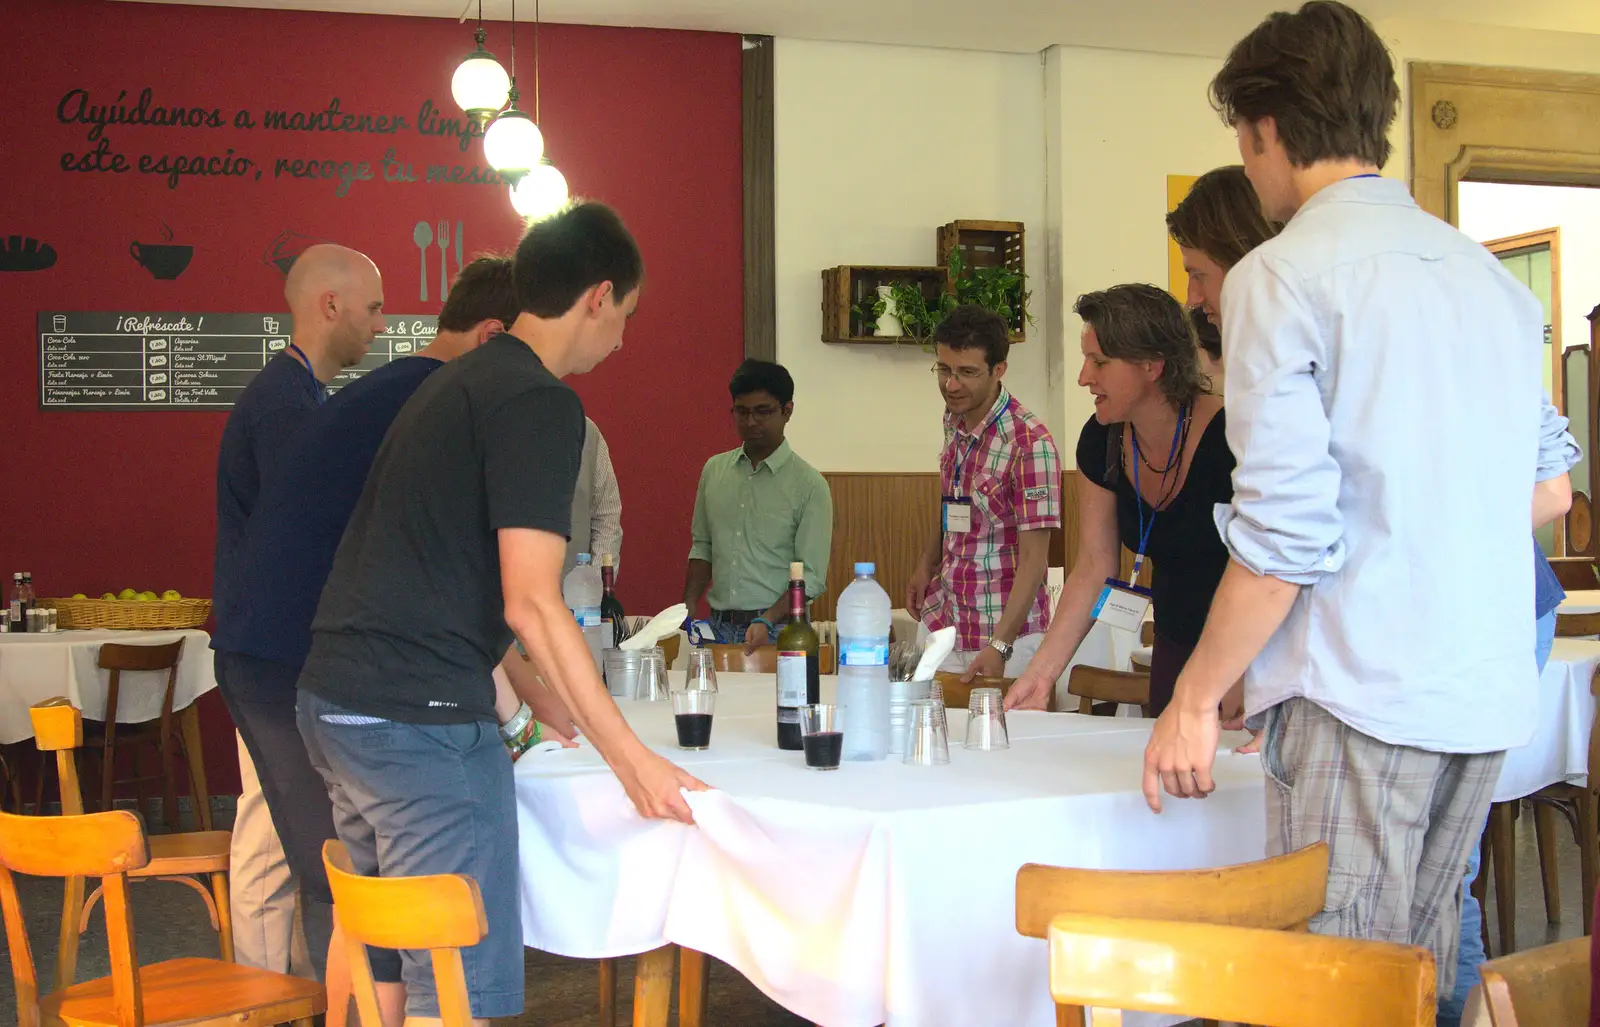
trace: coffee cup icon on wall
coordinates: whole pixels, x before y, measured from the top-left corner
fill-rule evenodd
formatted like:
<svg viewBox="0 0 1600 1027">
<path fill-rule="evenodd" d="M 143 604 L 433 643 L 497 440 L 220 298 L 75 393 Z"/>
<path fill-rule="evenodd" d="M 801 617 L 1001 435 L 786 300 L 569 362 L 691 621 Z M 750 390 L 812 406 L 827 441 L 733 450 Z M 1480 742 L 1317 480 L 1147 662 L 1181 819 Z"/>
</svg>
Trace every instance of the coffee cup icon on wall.
<svg viewBox="0 0 1600 1027">
<path fill-rule="evenodd" d="M 134 260 L 146 269 L 158 280 L 174 280 L 185 271 L 193 256 L 193 247 L 188 245 L 162 244 L 150 244 L 134 242 L 130 244 L 130 253 Z"/>
</svg>

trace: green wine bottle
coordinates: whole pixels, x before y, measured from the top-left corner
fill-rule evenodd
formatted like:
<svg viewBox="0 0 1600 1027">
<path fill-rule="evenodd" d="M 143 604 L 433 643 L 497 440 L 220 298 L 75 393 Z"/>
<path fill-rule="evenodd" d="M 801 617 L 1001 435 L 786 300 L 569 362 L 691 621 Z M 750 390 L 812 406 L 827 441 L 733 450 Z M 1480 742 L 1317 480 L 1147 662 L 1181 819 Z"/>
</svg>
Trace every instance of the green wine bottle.
<svg viewBox="0 0 1600 1027">
<path fill-rule="evenodd" d="M 820 648 L 817 633 L 808 620 L 803 563 L 793 562 L 790 569 L 790 618 L 777 637 L 777 736 L 779 749 L 802 750 L 800 706 L 820 703 Z"/>
</svg>

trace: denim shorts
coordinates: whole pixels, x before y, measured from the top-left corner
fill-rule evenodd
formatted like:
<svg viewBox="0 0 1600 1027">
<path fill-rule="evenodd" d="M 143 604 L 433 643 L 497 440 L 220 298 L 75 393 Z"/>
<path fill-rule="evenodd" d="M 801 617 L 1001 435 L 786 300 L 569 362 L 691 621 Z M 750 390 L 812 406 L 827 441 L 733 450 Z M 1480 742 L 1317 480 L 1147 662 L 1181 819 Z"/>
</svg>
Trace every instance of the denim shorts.
<svg viewBox="0 0 1600 1027">
<path fill-rule="evenodd" d="M 335 833 L 349 852 L 355 871 L 371 876 L 467 875 L 479 883 L 489 931 L 481 943 L 461 950 L 473 1018 L 519 1017 L 524 1011 L 524 959 L 520 916 L 518 839 L 511 759 L 493 723 L 409 724 L 355 714 L 302 689 L 298 696 L 298 723 L 312 763 L 325 779 L 333 805 Z M 406 983 L 406 1016 L 437 1018 L 440 1014 L 429 952 L 368 949 L 375 979 Z"/>
</svg>

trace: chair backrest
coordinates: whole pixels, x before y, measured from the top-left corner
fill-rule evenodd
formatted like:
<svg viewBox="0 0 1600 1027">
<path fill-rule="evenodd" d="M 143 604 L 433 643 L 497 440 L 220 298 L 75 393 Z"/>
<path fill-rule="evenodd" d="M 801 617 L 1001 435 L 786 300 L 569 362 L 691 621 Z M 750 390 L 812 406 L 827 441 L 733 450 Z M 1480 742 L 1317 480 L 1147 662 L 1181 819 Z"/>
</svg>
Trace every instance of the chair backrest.
<svg viewBox="0 0 1600 1027">
<path fill-rule="evenodd" d="M 1010 677 L 975 676 L 971 682 L 962 682 L 962 672 L 937 671 L 934 676 L 936 681 L 941 685 L 946 708 L 964 710 L 968 708 L 972 691 L 977 688 L 985 687 L 1000 688 L 1003 697 L 1017 679 Z"/>
<path fill-rule="evenodd" d="M 1550 557 L 1549 563 L 1563 589 L 1577 591 L 1600 589 L 1600 578 L 1597 578 L 1595 560 L 1590 556 Z M 1583 552 L 1586 548 L 1586 544 L 1581 544 L 1577 539 L 1569 537 L 1569 543 L 1575 547 L 1576 551 Z M 1589 516 L 1582 516 L 1584 535 L 1588 534 Z M 1578 494 L 1574 493 L 1574 508 L 1578 507 Z"/>
<path fill-rule="evenodd" d="M 105 721 L 109 726 L 116 723 L 120 684 L 120 674 L 124 671 L 169 671 L 162 707 L 163 731 L 171 713 L 178 665 L 185 640 L 181 638 L 174 642 L 157 645 L 138 645 L 119 643 L 102 643 L 97 654 L 97 667 L 110 671 L 107 691 Z"/>
<path fill-rule="evenodd" d="M 1483 994 L 1492 1027 L 1556 1027 L 1560 1025 L 1587 1025 L 1590 1021 L 1590 994 L 1592 982 L 1590 960 L 1591 939 L 1582 937 L 1516 953 L 1483 963 L 1480 968 Z"/>
<path fill-rule="evenodd" d="M 486 917 L 478 885 L 470 876 L 454 875 L 379 878 L 356 874 L 343 844 L 333 839 L 324 843 L 323 858 L 334 900 L 336 919 L 345 936 L 355 995 L 362 1023 L 380 1023 L 376 992 L 365 946 L 398 949 L 430 949 L 443 1027 L 469 1027 L 472 1021 L 460 949 L 480 942 L 487 934 Z"/>
<path fill-rule="evenodd" d="M 1150 713 L 1150 678 L 1148 672 L 1123 672 L 1080 664 L 1071 668 L 1067 689 L 1069 695 L 1080 697 L 1078 713 L 1105 716 L 1115 715 L 1118 704 L 1138 705 L 1146 718 Z"/>
<path fill-rule="evenodd" d="M 137 975 L 131 911 L 128 905 L 126 872 L 148 865 L 148 849 L 140 817 L 129 811 L 112 811 L 94 814 L 56 817 L 23 816 L 0 813 L 0 898 L 17 997 L 19 1027 L 36 1027 L 40 1024 L 38 979 L 13 874 L 70 878 L 100 876 L 103 882 L 114 1005 L 120 1025 L 137 1025 L 143 1022 L 142 996 Z"/>
<path fill-rule="evenodd" d="M 743 644 L 711 644 L 704 647 L 711 652 L 715 668 L 720 672 L 733 672 L 775 674 L 777 667 L 777 647 L 771 644 L 759 647 L 754 652 L 746 654 Z M 834 673 L 834 647 L 830 644 L 821 644 L 819 648 L 820 674 Z"/>
<path fill-rule="evenodd" d="M 1154 626 L 1153 621 L 1146 621 L 1141 624 L 1140 631 L 1140 644 L 1143 646 L 1151 646 L 1154 642 Z"/>
<path fill-rule="evenodd" d="M 662 649 L 666 668 L 670 670 L 675 664 L 683 637 L 681 633 L 668 636 L 657 643 L 658 647 Z"/>
<path fill-rule="evenodd" d="M 1574 488 L 1572 495 L 1572 504 L 1566 516 L 1567 547 L 1569 552 L 1588 553 L 1593 552 L 1593 507 L 1590 498 L 1586 492 Z M 1590 588 L 1597 586 L 1590 584 L 1581 587 Z M 1564 588 L 1573 587 L 1563 584 Z"/>
<path fill-rule="evenodd" d="M 33 705 L 29 709 L 36 747 L 43 752 L 55 751 L 63 814 L 74 815 L 83 813 L 81 786 L 79 781 L 74 750 L 81 746 L 83 737 L 81 712 L 64 697 L 56 697 Z"/>
<path fill-rule="evenodd" d="M 1566 638 L 1582 638 L 1600 635 L 1600 613 L 1568 614 L 1557 613 L 1556 622 L 1556 636 Z"/>
<path fill-rule="evenodd" d="M 1059 1005 L 1089 1007 L 1092 1027 L 1120 1027 L 1123 1009 L 1281 1027 L 1343 1027 L 1363 1023 L 1388 1027 L 1433 1027 L 1436 1014 L 1434 959 L 1425 947 L 1187 922 L 1068 915 L 1055 918 L 1049 926 L 1051 995 Z"/>
</svg>

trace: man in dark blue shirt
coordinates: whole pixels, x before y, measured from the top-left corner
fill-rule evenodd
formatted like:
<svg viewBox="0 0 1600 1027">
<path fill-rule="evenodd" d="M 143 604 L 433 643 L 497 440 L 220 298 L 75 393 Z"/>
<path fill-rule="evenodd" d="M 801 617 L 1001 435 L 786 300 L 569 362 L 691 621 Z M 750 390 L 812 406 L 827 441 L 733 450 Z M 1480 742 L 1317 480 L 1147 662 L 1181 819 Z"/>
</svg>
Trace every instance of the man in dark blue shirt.
<svg viewBox="0 0 1600 1027">
<path fill-rule="evenodd" d="M 290 268 L 284 296 L 294 321 L 290 344 L 255 375 L 230 412 L 219 449 L 217 480 L 217 532 L 214 563 L 213 611 L 217 630 L 216 650 L 231 629 L 241 590 L 236 573 L 240 547 L 257 502 L 264 476 L 270 473 L 305 419 L 327 399 L 327 385 L 339 372 L 363 359 L 376 333 L 384 329 L 382 283 L 378 270 L 365 255 L 341 246 L 326 244 L 309 247 Z M 293 920 L 293 896 L 274 891 L 270 868 L 245 858 L 250 851 L 277 850 L 272 823 L 263 804 L 255 772 L 241 740 L 239 747 L 243 787 L 233 828 L 230 883 L 236 960 L 242 964 L 282 972 L 289 971 Z M 233 685 L 220 661 L 215 674 L 225 699 Z"/>
<path fill-rule="evenodd" d="M 349 385 L 308 417 L 263 480 L 258 503 L 239 550 L 236 571 L 239 594 L 226 629 L 217 631 L 218 662 L 232 685 L 224 697 L 255 767 L 290 870 L 299 881 L 302 913 L 311 957 L 329 986 L 330 1010 L 339 1008 L 348 979 L 341 948 L 329 932 L 313 933 L 330 912 L 332 899 L 321 860 L 321 844 L 334 837 L 332 810 L 324 782 L 310 763 L 295 722 L 296 680 L 310 647 L 312 620 L 341 538 L 389 425 L 422 382 L 446 361 L 467 353 L 515 320 L 517 303 L 509 258 L 479 258 L 462 270 L 443 308 L 435 341 L 418 355 L 396 360 Z M 373 950 L 372 961 L 378 980 L 398 980 L 398 957 L 392 977 L 384 974 L 385 955 Z"/>
</svg>

